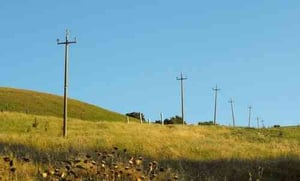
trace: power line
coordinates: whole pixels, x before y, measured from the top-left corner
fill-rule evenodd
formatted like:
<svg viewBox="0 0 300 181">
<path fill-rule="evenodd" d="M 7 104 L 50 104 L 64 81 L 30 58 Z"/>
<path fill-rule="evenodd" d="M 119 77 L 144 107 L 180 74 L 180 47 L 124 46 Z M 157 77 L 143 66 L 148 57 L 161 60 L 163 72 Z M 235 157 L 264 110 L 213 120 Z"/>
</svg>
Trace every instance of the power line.
<svg viewBox="0 0 300 181">
<path fill-rule="evenodd" d="M 188 77 L 183 77 L 182 73 L 181 72 L 180 77 L 176 77 L 176 79 L 180 81 L 181 89 L 181 109 L 182 121 L 183 126 L 185 121 L 184 116 L 184 94 L 183 81 L 188 79 L 186 78 Z"/>
<path fill-rule="evenodd" d="M 214 113 L 214 117 L 213 121 L 214 125 L 216 125 L 216 121 L 217 111 L 217 97 L 218 91 L 222 90 L 220 88 L 219 90 L 216 84 L 216 88 L 211 89 L 215 92 L 215 98 Z"/>
<path fill-rule="evenodd" d="M 258 117 L 256 117 L 257 123 L 257 127 L 259 130 L 259 122 L 260 118 Z"/>
<path fill-rule="evenodd" d="M 234 104 L 233 106 L 234 100 L 233 102 L 232 98 L 228 101 L 231 105 L 231 111 L 232 115 L 233 127 L 235 127 L 235 121 L 234 108 Z"/>
<path fill-rule="evenodd" d="M 69 32 L 70 31 L 66 30 L 65 41 L 61 43 L 59 39 L 57 39 L 57 44 L 60 45 L 62 44 L 65 45 L 65 61 L 64 78 L 64 107 L 63 124 L 63 136 L 66 137 L 67 135 L 67 96 L 68 78 L 68 45 L 70 44 L 77 43 L 76 37 L 75 39 L 74 37 L 74 41 L 69 41 Z"/>
</svg>

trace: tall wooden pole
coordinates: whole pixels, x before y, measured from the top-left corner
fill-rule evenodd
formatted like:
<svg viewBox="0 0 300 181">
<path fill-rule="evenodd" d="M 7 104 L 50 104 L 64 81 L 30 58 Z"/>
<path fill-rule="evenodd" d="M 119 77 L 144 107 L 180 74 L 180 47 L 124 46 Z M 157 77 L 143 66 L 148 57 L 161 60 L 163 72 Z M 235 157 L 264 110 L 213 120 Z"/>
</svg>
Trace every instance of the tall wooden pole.
<svg viewBox="0 0 300 181">
<path fill-rule="evenodd" d="M 142 114 L 143 113 L 139 112 L 140 123 L 142 124 L 143 123 Z"/>
<path fill-rule="evenodd" d="M 188 79 L 185 77 L 184 78 L 182 73 L 181 72 L 180 77 L 175 78 L 180 81 L 181 89 L 181 110 L 182 122 L 183 126 L 185 121 L 184 116 L 184 92 L 183 81 Z"/>
<path fill-rule="evenodd" d="M 63 137 L 66 137 L 67 135 L 67 98 L 68 94 L 67 90 L 68 86 L 68 45 L 73 43 L 77 43 L 76 39 L 75 37 L 74 41 L 70 41 L 68 40 L 69 36 L 69 33 L 67 29 L 66 32 L 65 41 L 61 43 L 59 39 L 57 39 L 57 44 L 59 45 L 64 44 L 65 46 L 65 61 L 64 78 L 64 105 L 63 122 Z"/>
<path fill-rule="evenodd" d="M 217 97 L 218 91 L 220 91 L 220 89 L 218 89 L 217 84 L 216 87 L 212 89 L 215 93 L 215 97 L 214 112 L 214 117 L 213 122 L 215 126 L 216 124 L 217 110 Z"/>
<path fill-rule="evenodd" d="M 248 107 L 249 111 L 248 124 L 249 129 L 251 126 L 251 116 L 252 110 L 252 106 L 250 106 Z"/>
<path fill-rule="evenodd" d="M 235 120 L 234 109 L 233 105 L 234 101 L 233 102 L 232 97 L 229 101 L 229 102 L 231 105 L 231 111 L 232 115 L 233 127 L 235 127 Z"/>
<path fill-rule="evenodd" d="M 160 113 L 161 124 L 164 125 L 163 114 L 164 113 Z"/>
</svg>

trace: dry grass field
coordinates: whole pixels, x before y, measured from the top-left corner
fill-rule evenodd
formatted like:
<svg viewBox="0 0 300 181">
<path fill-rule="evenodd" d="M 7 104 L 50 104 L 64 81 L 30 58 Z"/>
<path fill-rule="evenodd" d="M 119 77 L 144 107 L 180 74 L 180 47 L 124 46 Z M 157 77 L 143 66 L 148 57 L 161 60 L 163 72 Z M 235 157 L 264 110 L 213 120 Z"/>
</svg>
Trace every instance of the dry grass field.
<svg viewBox="0 0 300 181">
<path fill-rule="evenodd" d="M 271 128 L 265 129 L 233 128 L 217 126 L 186 126 L 178 125 L 164 126 L 152 124 L 141 124 L 134 122 L 113 122 L 101 121 L 97 122 L 75 119 L 70 119 L 68 127 L 68 138 L 62 138 L 62 118 L 34 115 L 4 111 L 0 113 L 0 154 L 3 159 L 0 162 L 0 175 L 3 180 L 47 180 L 48 177 L 43 178 L 43 174 L 51 175 L 49 170 L 59 168 L 61 173 L 67 173 L 67 168 L 61 163 L 67 160 L 86 159 L 87 155 L 95 160 L 97 164 L 96 153 L 107 154 L 112 158 L 116 153 L 115 164 L 111 159 L 110 168 L 117 165 L 125 171 L 130 159 L 138 160 L 142 155 L 143 169 L 137 167 L 134 174 L 139 176 L 135 178 L 126 178 L 130 180 L 149 180 L 151 176 L 147 171 L 154 160 L 162 170 L 161 176 L 152 177 L 151 180 L 177 180 L 299 180 L 300 176 L 300 127 Z M 90 178 L 96 180 L 105 180 L 104 177 L 92 177 L 90 172 L 86 172 L 83 177 L 77 179 L 84 180 Z M 13 160 L 13 167 L 5 159 Z M 117 177 L 114 180 L 126 180 L 125 178 Z M 59 180 L 67 180 L 65 174 Z M 126 154 L 120 150 L 126 150 Z M 26 162 L 26 158 L 31 160 Z M 85 161 L 89 163 L 91 160 Z"/>
</svg>

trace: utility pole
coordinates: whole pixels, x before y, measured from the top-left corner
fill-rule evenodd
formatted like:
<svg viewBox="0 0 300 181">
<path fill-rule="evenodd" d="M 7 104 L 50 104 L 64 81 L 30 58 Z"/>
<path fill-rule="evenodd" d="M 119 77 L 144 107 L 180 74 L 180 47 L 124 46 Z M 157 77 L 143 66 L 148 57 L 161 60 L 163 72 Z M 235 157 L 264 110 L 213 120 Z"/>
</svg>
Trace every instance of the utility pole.
<svg viewBox="0 0 300 181">
<path fill-rule="evenodd" d="M 67 135 L 67 96 L 68 78 L 68 48 L 69 44 L 77 43 L 77 41 L 75 37 L 74 41 L 69 41 L 69 32 L 70 31 L 66 30 L 65 41 L 61 43 L 59 39 L 57 39 L 57 44 L 60 45 L 62 44 L 65 45 L 65 61 L 64 78 L 64 105 L 63 122 L 63 137 L 66 137 Z"/>
<path fill-rule="evenodd" d="M 259 130 L 259 117 L 256 117 L 257 123 L 257 127 Z"/>
<path fill-rule="evenodd" d="M 248 125 L 249 129 L 251 125 L 250 126 L 251 120 L 251 118 L 252 106 L 249 106 L 248 108 L 249 110 L 249 114 Z"/>
<path fill-rule="evenodd" d="M 232 115 L 233 127 L 235 127 L 235 122 L 234 109 L 233 105 L 234 101 L 233 102 L 232 97 L 229 101 L 229 102 L 231 105 L 231 111 Z"/>
<path fill-rule="evenodd" d="M 160 113 L 161 124 L 164 125 L 163 114 L 164 113 Z"/>
<path fill-rule="evenodd" d="M 183 81 L 188 79 L 185 77 L 184 78 L 181 72 L 180 77 L 176 77 L 177 80 L 180 80 L 181 88 L 181 109 L 182 121 L 183 126 L 184 124 L 184 94 Z"/>
<path fill-rule="evenodd" d="M 142 124 L 143 123 L 142 114 L 143 113 L 139 112 L 140 123 Z"/>
<path fill-rule="evenodd" d="M 217 97 L 218 91 L 220 91 L 220 89 L 218 89 L 217 84 L 215 89 L 214 87 L 212 90 L 215 91 L 215 98 L 214 113 L 214 117 L 213 121 L 214 125 L 216 125 L 216 121 L 217 111 Z"/>
<path fill-rule="evenodd" d="M 265 128 L 264 124 L 264 120 L 262 118 L 261 122 L 262 124 L 262 128 Z"/>
</svg>

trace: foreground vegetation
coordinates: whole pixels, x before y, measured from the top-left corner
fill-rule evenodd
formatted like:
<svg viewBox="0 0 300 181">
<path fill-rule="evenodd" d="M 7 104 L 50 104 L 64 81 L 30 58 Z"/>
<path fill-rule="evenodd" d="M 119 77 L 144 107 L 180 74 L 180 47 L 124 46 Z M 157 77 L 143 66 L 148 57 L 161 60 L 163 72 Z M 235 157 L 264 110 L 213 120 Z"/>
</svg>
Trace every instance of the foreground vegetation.
<svg viewBox="0 0 300 181">
<path fill-rule="evenodd" d="M 17 112 L 21 112 L 29 114 L 53 116 L 62 117 L 63 111 L 63 97 L 50 94 L 26 90 L 10 88 L 0 88 L 0 110 L 3 111 Z M 122 121 L 126 119 L 126 116 L 89 104 L 72 99 L 68 99 L 68 108 L 69 106 L 68 115 L 70 117 L 85 120 L 97 121 L 101 120 L 110 121 Z"/>
<path fill-rule="evenodd" d="M 125 168 L 130 157 L 137 158 L 143 155 L 143 168 L 148 168 L 148 164 L 154 161 L 158 162 L 162 168 L 168 170 L 167 176 L 173 179 L 177 174 L 180 180 L 246 180 L 250 179 L 271 180 L 296 180 L 300 178 L 300 127 L 263 129 L 233 128 L 214 126 L 189 126 L 175 125 L 167 126 L 120 122 L 116 123 L 106 122 L 94 122 L 71 119 L 68 126 L 69 130 L 68 138 L 62 138 L 61 119 L 49 116 L 40 116 L 18 113 L 0 112 L 0 156 L 14 160 L 14 166 L 17 170 L 12 174 L 11 168 L 8 162 L 0 161 L 0 174 L 4 178 L 13 178 L 21 180 L 31 180 L 42 179 L 41 175 L 46 171 L 62 166 L 60 162 L 68 160 L 83 159 L 87 155 L 95 155 L 96 152 L 111 151 L 114 146 L 121 150 L 127 149 L 128 156 L 124 156 L 120 162 Z M 31 162 L 24 162 L 24 158 L 30 158 Z"/>
</svg>

